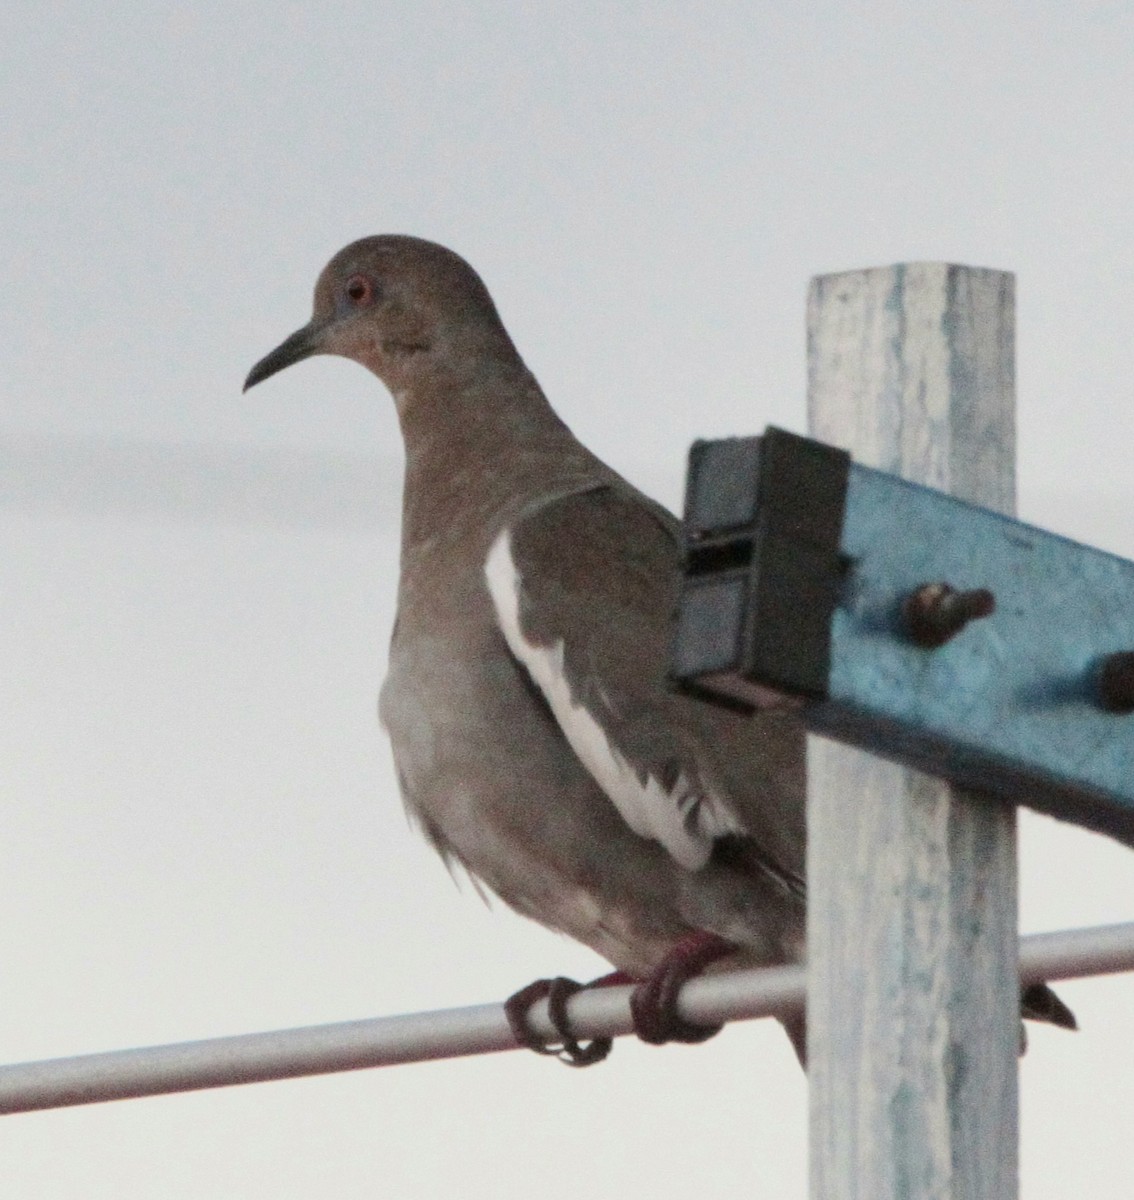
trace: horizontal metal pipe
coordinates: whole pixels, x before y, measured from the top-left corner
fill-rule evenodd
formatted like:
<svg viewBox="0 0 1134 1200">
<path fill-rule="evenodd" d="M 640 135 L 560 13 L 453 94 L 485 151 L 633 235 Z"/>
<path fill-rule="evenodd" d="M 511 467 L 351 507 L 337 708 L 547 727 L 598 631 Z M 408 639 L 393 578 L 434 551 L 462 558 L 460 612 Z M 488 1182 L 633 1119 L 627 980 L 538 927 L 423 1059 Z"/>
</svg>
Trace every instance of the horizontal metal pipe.
<svg viewBox="0 0 1134 1200">
<path fill-rule="evenodd" d="M 516 1046 L 500 1005 L 485 1005 L 260 1033 L 26 1063 L 0 1067 L 0 1113 L 6 1114 L 508 1050 Z M 683 987 L 679 1008 L 685 1018 L 703 1025 L 789 1013 L 805 1003 L 805 969 L 794 966 L 740 971 L 694 979 Z M 1134 971 L 1134 923 L 1028 936 L 1020 941 L 1020 972 L 1023 983 Z M 581 1038 L 631 1033 L 628 986 L 579 993 L 569 1003 L 570 1022 Z M 535 1031 L 552 1038 L 545 1001 L 533 1008 L 530 1021 Z"/>
</svg>

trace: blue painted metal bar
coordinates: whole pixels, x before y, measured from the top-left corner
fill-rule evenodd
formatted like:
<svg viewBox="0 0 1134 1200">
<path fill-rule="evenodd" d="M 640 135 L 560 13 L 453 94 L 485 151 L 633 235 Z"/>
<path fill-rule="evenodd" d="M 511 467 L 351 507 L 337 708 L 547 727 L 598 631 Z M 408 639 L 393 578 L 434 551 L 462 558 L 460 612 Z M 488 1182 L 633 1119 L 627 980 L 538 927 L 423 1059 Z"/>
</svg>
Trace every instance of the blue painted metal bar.
<svg viewBox="0 0 1134 1200">
<path fill-rule="evenodd" d="M 840 548 L 851 564 L 833 615 L 827 697 L 806 707 L 808 727 L 970 786 L 998 792 L 1017 801 L 1130 841 L 1134 840 L 1134 716 L 1107 711 L 1098 695 L 1101 664 L 1109 655 L 1134 649 L 1134 563 L 875 470 L 851 465 Z M 924 583 L 946 582 L 956 589 L 989 589 L 995 598 L 995 611 L 969 624 L 938 648 L 922 648 L 910 638 L 902 602 Z"/>
<path fill-rule="evenodd" d="M 678 685 L 723 703 L 758 708 L 793 696 L 809 729 L 988 792 L 1134 843 L 1134 654 L 1134 599 L 1134 563 L 888 474 L 850 463 L 845 454 L 808 439 L 770 429 L 764 437 L 697 444 L 692 455 L 686 513 L 687 573 L 680 604 L 672 674 Z M 908 602 L 921 588 L 941 584 L 965 594 L 979 617 L 938 642 L 912 625 Z M 1115 677 L 1109 694 L 1101 683 L 1107 661 Z"/>
</svg>

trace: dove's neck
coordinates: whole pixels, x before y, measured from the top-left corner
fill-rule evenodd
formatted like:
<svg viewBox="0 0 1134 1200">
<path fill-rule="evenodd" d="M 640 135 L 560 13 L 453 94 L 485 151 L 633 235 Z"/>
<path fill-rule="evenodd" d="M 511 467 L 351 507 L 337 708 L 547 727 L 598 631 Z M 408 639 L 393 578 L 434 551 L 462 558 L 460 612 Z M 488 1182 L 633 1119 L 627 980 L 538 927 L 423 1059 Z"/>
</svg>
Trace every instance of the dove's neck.
<svg viewBox="0 0 1134 1200">
<path fill-rule="evenodd" d="M 473 556 L 484 552 L 480 542 L 532 501 L 552 491 L 602 479 L 610 472 L 578 442 L 552 409 L 536 381 L 517 355 L 484 361 L 462 378 L 434 371 L 395 397 L 407 453 L 402 536 L 403 554 L 440 539 L 449 545 L 462 538 Z"/>
</svg>

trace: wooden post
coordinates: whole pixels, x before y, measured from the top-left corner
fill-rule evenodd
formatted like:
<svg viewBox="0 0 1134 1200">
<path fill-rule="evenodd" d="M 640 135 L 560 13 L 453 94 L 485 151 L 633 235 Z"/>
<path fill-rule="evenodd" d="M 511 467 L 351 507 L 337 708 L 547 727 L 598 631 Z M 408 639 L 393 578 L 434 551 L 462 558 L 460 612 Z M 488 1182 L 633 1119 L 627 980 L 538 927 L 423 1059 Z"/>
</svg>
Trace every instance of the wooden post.
<svg viewBox="0 0 1134 1200">
<path fill-rule="evenodd" d="M 1014 809 L 816 737 L 809 739 L 808 994 L 811 1162 L 813 1200 L 1012 1200 L 1017 1194 L 1017 1057 L 1019 1032 L 1016 919 L 1017 895 Z M 849 450 L 856 460 L 1007 513 L 1014 513 L 1014 277 L 990 270 L 926 262 L 826 276 L 813 279 L 808 307 L 810 434 Z"/>
</svg>

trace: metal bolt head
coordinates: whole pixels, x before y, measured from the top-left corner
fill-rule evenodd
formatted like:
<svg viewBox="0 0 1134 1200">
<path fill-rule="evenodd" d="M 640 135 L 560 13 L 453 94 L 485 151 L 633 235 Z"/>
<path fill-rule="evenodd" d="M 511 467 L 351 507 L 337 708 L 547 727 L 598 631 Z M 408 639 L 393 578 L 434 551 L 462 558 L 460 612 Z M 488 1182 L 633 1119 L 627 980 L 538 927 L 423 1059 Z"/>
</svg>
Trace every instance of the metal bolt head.
<svg viewBox="0 0 1134 1200">
<path fill-rule="evenodd" d="M 1104 658 L 1099 666 L 1096 687 L 1098 700 L 1102 707 L 1109 712 L 1117 714 L 1125 714 L 1134 712 L 1134 652 L 1125 651 L 1113 653 Z"/>
<path fill-rule="evenodd" d="M 944 582 L 922 584 L 903 601 L 902 613 L 907 633 L 914 643 L 925 648 L 936 648 L 948 642 L 971 621 L 991 615 L 995 609 L 995 596 L 987 589 L 959 591 Z"/>
</svg>

